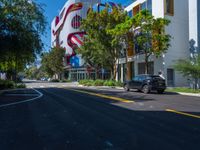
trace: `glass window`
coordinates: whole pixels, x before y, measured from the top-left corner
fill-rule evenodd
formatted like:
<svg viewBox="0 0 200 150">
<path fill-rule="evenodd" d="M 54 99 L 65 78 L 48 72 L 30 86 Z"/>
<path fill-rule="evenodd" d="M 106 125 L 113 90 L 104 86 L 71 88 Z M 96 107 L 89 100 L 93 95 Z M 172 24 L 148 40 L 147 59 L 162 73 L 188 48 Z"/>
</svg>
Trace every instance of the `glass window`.
<svg viewBox="0 0 200 150">
<path fill-rule="evenodd" d="M 173 15 L 174 13 L 174 0 L 166 0 L 165 3 L 165 13 L 169 15 Z"/>
<path fill-rule="evenodd" d="M 141 81 L 145 80 L 145 76 L 140 76 L 139 79 L 139 81 Z"/>
<path fill-rule="evenodd" d="M 135 75 L 135 69 L 134 64 L 136 63 L 132 62 L 131 63 L 131 77 L 133 78 Z"/>
<path fill-rule="evenodd" d="M 147 0 L 147 8 L 150 12 L 152 15 L 152 0 Z"/>
<path fill-rule="evenodd" d="M 141 10 L 143 10 L 147 9 L 147 2 L 145 2 L 141 4 Z"/>
<path fill-rule="evenodd" d="M 121 81 L 121 64 L 119 64 L 117 70 L 118 68 L 118 81 Z"/>
<path fill-rule="evenodd" d="M 167 71 L 167 82 L 168 86 L 172 86 L 173 88 L 174 84 L 174 69 L 172 69 L 168 68 Z"/>
<path fill-rule="evenodd" d="M 145 63 L 138 63 L 138 74 L 145 74 Z M 148 74 L 154 74 L 154 62 L 149 62 L 148 65 L 148 71 L 147 69 Z"/>
<path fill-rule="evenodd" d="M 133 17 L 133 13 L 132 10 L 128 12 L 128 16 L 131 17 Z"/>
<path fill-rule="evenodd" d="M 137 76 L 136 75 L 133 79 L 133 81 L 139 81 L 139 77 Z"/>
</svg>

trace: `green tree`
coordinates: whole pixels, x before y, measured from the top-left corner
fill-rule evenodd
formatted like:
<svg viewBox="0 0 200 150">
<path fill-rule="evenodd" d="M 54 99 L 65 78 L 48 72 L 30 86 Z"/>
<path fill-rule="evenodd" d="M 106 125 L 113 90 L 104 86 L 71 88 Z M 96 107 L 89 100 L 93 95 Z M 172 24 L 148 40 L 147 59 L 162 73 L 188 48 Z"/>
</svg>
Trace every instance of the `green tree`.
<svg viewBox="0 0 200 150">
<path fill-rule="evenodd" d="M 123 56 L 125 57 L 125 61 L 126 65 L 128 62 L 128 49 L 131 48 L 132 48 L 133 51 L 133 43 L 134 45 L 133 40 L 133 32 L 131 30 L 133 26 L 134 22 L 134 19 L 129 17 L 130 16 L 127 16 L 124 22 L 121 23 L 117 25 L 113 28 L 109 30 L 107 30 L 107 33 L 113 36 L 112 44 L 113 42 L 113 44 L 117 43 L 121 43 L 122 45 L 118 48 L 121 48 L 122 58 Z M 129 68 L 128 65 L 127 65 L 126 70 L 126 72 L 129 72 Z M 128 73 L 126 78 L 128 79 Z M 118 59 L 119 61 L 119 56 Z"/>
<path fill-rule="evenodd" d="M 25 77 L 29 79 L 35 79 L 40 80 L 42 78 L 48 78 L 49 77 L 47 73 L 46 73 L 42 67 L 37 68 L 36 66 L 31 66 L 27 67 L 24 71 Z"/>
<path fill-rule="evenodd" d="M 165 33 L 165 28 L 170 22 L 170 21 L 164 18 L 154 18 L 150 13 L 148 10 L 143 10 L 138 13 L 138 14 L 131 18 L 127 17 L 125 21 L 125 22 L 122 23 L 118 25 L 113 29 L 108 32 L 116 37 L 115 38 L 114 40 L 119 39 L 124 43 L 126 48 L 131 47 L 135 47 L 132 45 L 136 44 L 139 46 L 143 53 L 145 57 L 145 73 L 148 73 L 148 65 L 149 57 L 153 54 L 155 54 L 158 58 L 162 53 L 166 52 L 170 45 L 169 43 L 170 41 L 171 36 Z M 127 55 L 126 56 L 126 63 L 127 61 Z M 127 50 L 126 49 L 126 54 L 127 54 Z"/>
<path fill-rule="evenodd" d="M 44 72 L 50 77 L 51 77 L 55 74 L 54 73 L 51 68 L 50 65 L 51 61 L 50 57 L 50 53 L 43 53 L 41 59 L 42 57 L 41 63 L 41 67 L 43 71 Z"/>
<path fill-rule="evenodd" d="M 27 0 L 0 0 L 0 57 L 0 70 L 7 72 L 7 75 L 15 75 L 26 67 L 26 64 L 33 62 L 36 57 L 36 54 L 41 52 L 43 45 L 41 39 L 41 34 L 45 32 L 46 22 L 43 12 L 42 5 L 37 4 L 33 1 Z"/>
<path fill-rule="evenodd" d="M 107 33 L 107 31 L 115 27 L 116 25 L 125 21 L 126 15 L 123 10 L 115 8 L 110 12 L 108 7 L 107 7 L 99 13 L 98 12 L 90 11 L 87 17 L 87 18 L 82 21 L 81 29 L 85 31 L 86 31 L 87 35 L 84 40 L 84 44 L 83 45 L 77 53 L 81 54 L 86 63 L 96 68 L 106 68 L 110 70 L 111 70 L 112 78 L 115 78 L 116 74 L 116 70 L 115 66 L 117 59 L 119 55 L 120 46 L 119 41 L 117 42 L 112 42 L 113 40 L 113 36 Z"/>
<path fill-rule="evenodd" d="M 25 74 L 26 78 L 31 79 L 36 79 L 37 74 L 38 70 L 36 66 L 31 66 L 25 69 Z"/>
<path fill-rule="evenodd" d="M 175 69 L 182 74 L 187 77 L 189 77 L 193 78 L 194 82 L 194 87 L 192 87 L 196 90 L 198 86 L 197 87 L 198 83 L 198 79 L 200 79 L 200 56 L 199 54 L 196 58 L 196 60 L 194 61 L 182 59 L 178 60 L 174 66 Z"/>
<path fill-rule="evenodd" d="M 170 45 L 170 41 L 171 37 L 170 35 L 165 33 L 165 27 L 171 22 L 167 19 L 163 18 L 154 18 L 147 9 L 143 11 L 140 11 L 134 18 L 134 28 L 139 28 L 139 34 L 135 34 L 134 39 L 135 39 L 135 43 L 138 44 L 144 54 L 145 60 L 145 73 L 148 73 L 148 67 L 149 57 L 153 54 L 157 57 L 158 57 L 163 53 L 165 53 L 168 49 Z"/>
<path fill-rule="evenodd" d="M 53 75 L 57 75 L 59 76 L 63 71 L 64 67 L 63 60 L 65 52 L 65 49 L 60 47 L 54 47 L 54 49 L 53 47 L 49 53 L 44 53 L 42 57 L 42 62 L 41 60 L 42 65 L 41 67 L 44 72 L 46 72 L 51 78 Z"/>
</svg>

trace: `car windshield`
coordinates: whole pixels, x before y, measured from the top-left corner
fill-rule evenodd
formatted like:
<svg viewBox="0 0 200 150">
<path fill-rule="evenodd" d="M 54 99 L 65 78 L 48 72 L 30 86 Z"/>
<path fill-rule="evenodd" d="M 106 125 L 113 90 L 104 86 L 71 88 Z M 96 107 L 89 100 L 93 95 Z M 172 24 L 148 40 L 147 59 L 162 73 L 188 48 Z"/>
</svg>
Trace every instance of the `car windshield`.
<svg viewBox="0 0 200 150">
<path fill-rule="evenodd" d="M 161 77 L 157 75 L 152 75 L 145 77 L 148 79 L 158 79 L 159 78 L 160 80 Z"/>
</svg>

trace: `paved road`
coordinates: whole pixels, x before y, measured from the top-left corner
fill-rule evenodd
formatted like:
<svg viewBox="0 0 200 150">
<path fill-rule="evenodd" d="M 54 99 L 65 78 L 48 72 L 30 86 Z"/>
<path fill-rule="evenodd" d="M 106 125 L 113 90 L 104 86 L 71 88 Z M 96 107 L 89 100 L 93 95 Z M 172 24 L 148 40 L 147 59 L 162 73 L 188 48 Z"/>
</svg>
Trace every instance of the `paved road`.
<svg viewBox="0 0 200 150">
<path fill-rule="evenodd" d="M 192 150 L 200 149 L 200 145 L 199 141 L 200 137 L 200 119 L 174 113 L 168 112 L 164 110 L 156 108 L 152 110 L 148 108 L 140 109 L 136 109 L 136 105 L 147 102 L 154 102 L 164 96 L 163 102 L 168 96 L 153 95 L 153 94 L 146 97 L 140 93 L 134 92 L 124 94 L 123 97 L 127 98 L 131 95 L 137 95 L 133 98 L 135 103 L 126 103 L 83 93 L 77 92 L 70 89 L 54 88 L 38 88 L 39 93 L 44 95 L 38 99 L 30 98 L 28 94 L 24 97 L 24 100 L 33 99 L 32 101 L 21 101 L 22 103 L 10 106 L 0 107 L 0 149 L 3 150 L 83 150 L 141 150 L 153 149 Z M 109 90 L 101 90 L 104 94 L 111 95 L 115 90 L 105 94 L 105 91 L 109 92 Z M 115 92 L 115 96 L 121 96 L 123 93 L 119 95 Z M 194 107 L 194 113 L 199 113 Z M 197 104 L 199 104 L 198 100 L 193 99 Z M 38 95 L 30 95 L 36 97 Z M 139 100 L 139 95 L 141 96 Z M 5 100 L 3 104 L 5 105 Z M 29 93 L 36 94 L 31 92 Z"/>
</svg>

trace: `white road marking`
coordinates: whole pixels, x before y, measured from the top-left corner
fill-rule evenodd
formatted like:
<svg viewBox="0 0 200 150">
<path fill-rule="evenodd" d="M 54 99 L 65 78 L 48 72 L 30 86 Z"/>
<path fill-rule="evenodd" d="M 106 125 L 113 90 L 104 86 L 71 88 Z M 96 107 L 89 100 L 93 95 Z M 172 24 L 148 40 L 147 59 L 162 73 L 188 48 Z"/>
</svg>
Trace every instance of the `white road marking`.
<svg viewBox="0 0 200 150">
<path fill-rule="evenodd" d="M 10 106 L 24 103 L 28 102 L 33 101 L 42 97 L 44 95 L 42 93 L 35 89 L 31 89 L 33 90 L 39 94 L 39 96 L 37 97 L 26 100 L 25 100 L 18 102 L 11 103 L 7 104 L 0 105 L 0 108 Z"/>
<path fill-rule="evenodd" d="M 44 88 L 44 86 L 40 86 L 40 88 Z"/>
<path fill-rule="evenodd" d="M 15 93 L 17 94 L 3 94 L 6 96 L 39 96 L 39 94 L 19 94 Z"/>
<path fill-rule="evenodd" d="M 113 147 L 113 144 L 109 141 L 105 141 L 105 144 L 110 147 Z"/>
</svg>

